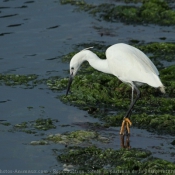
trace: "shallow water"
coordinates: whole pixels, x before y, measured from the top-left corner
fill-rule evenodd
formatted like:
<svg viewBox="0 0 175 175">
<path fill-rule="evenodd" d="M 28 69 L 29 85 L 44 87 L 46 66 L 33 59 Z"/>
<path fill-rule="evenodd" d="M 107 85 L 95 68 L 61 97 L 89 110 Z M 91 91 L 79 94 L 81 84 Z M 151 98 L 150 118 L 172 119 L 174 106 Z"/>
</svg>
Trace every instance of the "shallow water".
<svg viewBox="0 0 175 175">
<path fill-rule="evenodd" d="M 24 0 L 16 1 L 11 0 L 7 1 L 0 1 L 0 73 L 17 74 L 37 74 L 41 78 L 45 78 L 56 75 L 63 77 L 69 76 L 66 71 L 70 65 L 61 62 L 60 56 L 68 53 L 73 50 L 73 47 L 77 44 L 93 42 L 104 42 L 108 45 L 120 42 L 127 42 L 132 39 L 146 42 L 160 42 L 162 37 L 166 37 L 166 42 L 175 42 L 175 26 L 167 27 L 152 25 L 141 26 L 143 25 L 132 26 L 121 23 L 110 23 L 102 21 L 98 21 L 87 13 L 83 12 L 74 12 L 74 7 L 70 5 L 61 5 L 58 0 L 42 1 L 37 0 L 29 1 Z M 49 90 L 47 86 L 43 85 L 39 85 L 31 89 L 25 89 L 18 86 L 12 87 L 1 85 L 0 90 L 1 95 L 0 104 L 1 115 L 0 119 L 10 123 L 10 126 L 0 125 L 0 135 L 1 140 L 0 149 L 0 157 L 1 161 L 0 166 L 0 170 L 23 170 L 27 169 L 36 170 L 52 170 L 54 167 L 63 166 L 58 164 L 53 154 L 52 148 L 60 149 L 65 147 L 62 145 L 33 146 L 29 144 L 32 140 L 42 139 L 42 135 L 27 134 L 23 132 L 13 131 L 13 125 L 26 121 L 32 121 L 38 118 L 45 118 L 58 119 L 57 128 L 48 131 L 44 131 L 45 135 L 52 133 L 60 133 L 84 128 L 80 125 L 78 126 L 74 123 L 98 122 L 98 120 L 91 117 L 84 111 L 79 110 L 75 107 L 64 104 L 56 98 L 58 94 Z M 140 148 L 145 148 L 153 152 L 153 155 L 172 162 L 174 161 L 171 155 L 175 151 L 172 145 L 170 144 L 173 139 L 171 136 L 160 136 L 146 131 L 133 128 L 131 138 L 130 136 L 131 147 Z M 103 134 L 111 132 L 115 136 L 111 142 L 103 147 L 120 148 L 119 128 L 112 128 L 108 130 L 101 131 Z M 62 127 L 62 125 L 70 125 L 66 127 Z M 102 2 L 99 0 L 96 3 Z"/>
</svg>

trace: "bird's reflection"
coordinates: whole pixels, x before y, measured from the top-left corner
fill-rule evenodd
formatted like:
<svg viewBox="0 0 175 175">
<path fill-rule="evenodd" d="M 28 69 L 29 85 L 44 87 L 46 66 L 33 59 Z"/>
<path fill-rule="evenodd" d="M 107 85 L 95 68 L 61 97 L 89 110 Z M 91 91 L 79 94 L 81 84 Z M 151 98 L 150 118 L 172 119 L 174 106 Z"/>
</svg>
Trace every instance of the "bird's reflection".
<svg viewBox="0 0 175 175">
<path fill-rule="evenodd" d="M 130 135 L 128 134 L 126 135 L 120 135 L 121 148 L 125 148 L 130 149 L 131 148 L 130 143 Z"/>
</svg>

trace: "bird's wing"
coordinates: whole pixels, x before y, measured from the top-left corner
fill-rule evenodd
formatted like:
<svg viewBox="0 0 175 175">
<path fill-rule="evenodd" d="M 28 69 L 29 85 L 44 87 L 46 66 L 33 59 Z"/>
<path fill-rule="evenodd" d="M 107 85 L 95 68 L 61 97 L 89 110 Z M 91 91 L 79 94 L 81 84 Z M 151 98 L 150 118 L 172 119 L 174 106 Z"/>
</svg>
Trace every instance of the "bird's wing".
<svg viewBox="0 0 175 175">
<path fill-rule="evenodd" d="M 159 85 L 156 84 L 160 84 L 159 76 L 158 78 L 159 73 L 157 69 L 151 61 L 144 53 L 137 49 L 131 46 L 124 44 L 117 44 L 108 48 L 106 52 L 106 56 L 108 61 L 108 65 L 111 70 L 111 72 L 121 80 L 125 82 L 128 82 L 135 81 L 150 84 L 150 85 L 155 87 Z"/>
</svg>

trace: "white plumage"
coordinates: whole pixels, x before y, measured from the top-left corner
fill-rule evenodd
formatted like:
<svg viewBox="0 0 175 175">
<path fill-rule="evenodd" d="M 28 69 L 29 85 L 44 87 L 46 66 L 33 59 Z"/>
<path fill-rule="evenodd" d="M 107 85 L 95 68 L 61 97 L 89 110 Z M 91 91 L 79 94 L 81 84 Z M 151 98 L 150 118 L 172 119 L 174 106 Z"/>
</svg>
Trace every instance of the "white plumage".
<svg viewBox="0 0 175 175">
<path fill-rule="evenodd" d="M 122 81 L 126 83 L 137 82 L 141 83 L 145 83 L 151 86 L 156 88 L 161 87 L 163 87 L 163 85 L 158 77 L 159 73 L 157 69 L 150 59 L 141 51 L 138 49 L 129 45 L 120 43 L 122 44 L 116 44 L 108 48 L 106 52 L 106 55 L 108 62 L 109 69 L 113 72 L 112 73 Z"/>
</svg>

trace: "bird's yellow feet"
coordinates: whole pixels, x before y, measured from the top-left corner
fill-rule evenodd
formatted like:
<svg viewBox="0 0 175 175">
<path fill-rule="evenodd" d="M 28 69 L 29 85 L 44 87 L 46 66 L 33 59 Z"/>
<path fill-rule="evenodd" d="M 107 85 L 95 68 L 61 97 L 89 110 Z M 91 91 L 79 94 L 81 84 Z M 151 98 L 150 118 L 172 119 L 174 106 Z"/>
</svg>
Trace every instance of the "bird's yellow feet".
<svg viewBox="0 0 175 175">
<path fill-rule="evenodd" d="M 122 124 L 120 131 L 120 134 L 123 135 L 124 135 L 125 131 L 125 127 L 126 129 L 128 134 L 130 134 L 130 126 L 132 125 L 131 121 L 127 118 L 124 118 Z"/>
</svg>

